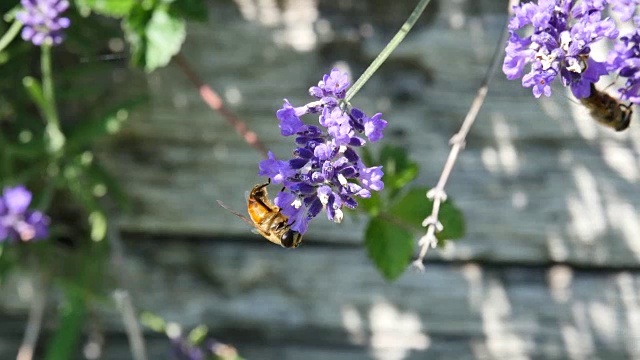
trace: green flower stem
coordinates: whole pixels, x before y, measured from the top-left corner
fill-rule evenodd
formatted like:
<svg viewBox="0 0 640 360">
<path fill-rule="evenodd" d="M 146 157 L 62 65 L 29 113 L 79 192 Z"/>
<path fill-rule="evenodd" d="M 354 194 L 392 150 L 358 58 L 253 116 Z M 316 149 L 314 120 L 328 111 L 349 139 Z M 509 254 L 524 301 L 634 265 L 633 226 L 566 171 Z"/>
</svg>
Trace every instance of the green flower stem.
<svg viewBox="0 0 640 360">
<path fill-rule="evenodd" d="M 63 147 L 65 142 L 65 138 L 61 130 L 55 102 L 55 97 L 52 74 L 51 59 L 51 47 L 48 43 L 41 46 L 41 63 L 42 79 L 44 102 L 44 108 L 43 110 L 46 122 L 47 123 L 45 132 L 48 143 L 49 152 L 54 154 L 59 153 Z"/>
<path fill-rule="evenodd" d="M 11 26 L 8 30 L 0 39 L 0 51 L 2 51 L 18 34 L 23 24 L 19 21 L 15 20 Z"/>
<path fill-rule="evenodd" d="M 4 134 L 0 130 L 0 161 L 2 162 L 0 165 L 0 182 L 1 184 L 3 179 L 11 178 L 13 171 L 12 165 L 13 163 L 12 157 L 12 153 L 7 140 Z"/>
<path fill-rule="evenodd" d="M 379 54 L 355 83 L 347 92 L 345 99 L 346 102 L 349 102 L 371 77 L 403 40 L 415 24 L 426 7 L 430 2 L 430 0 L 421 0 L 397 33 L 389 42 L 383 50 Z"/>
</svg>

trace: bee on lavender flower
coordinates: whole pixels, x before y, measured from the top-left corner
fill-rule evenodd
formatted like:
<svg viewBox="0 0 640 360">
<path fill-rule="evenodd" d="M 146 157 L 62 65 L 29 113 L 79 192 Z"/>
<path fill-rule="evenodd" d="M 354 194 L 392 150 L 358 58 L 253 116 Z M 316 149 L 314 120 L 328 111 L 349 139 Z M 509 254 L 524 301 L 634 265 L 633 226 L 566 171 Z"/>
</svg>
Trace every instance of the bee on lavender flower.
<svg viewBox="0 0 640 360">
<path fill-rule="evenodd" d="M 249 219 L 219 203 L 257 229 L 260 234 L 268 240 L 285 247 L 297 247 L 311 220 L 324 210 L 329 220 L 339 224 L 344 218 L 342 207 L 353 209 L 359 205 L 354 197 L 367 198 L 371 196 L 371 191 L 380 191 L 384 188 L 382 166 L 367 167 L 354 149 L 383 138 L 383 131 L 388 125 L 379 112 L 370 118 L 362 111 L 344 102 L 347 89 L 350 84 L 347 73 L 334 68 L 330 73 L 325 75 L 318 85 L 310 87 L 309 92 L 316 100 L 296 108 L 285 99 L 282 108 L 275 112 L 282 137 L 294 136 L 293 158 L 279 161 L 270 150 L 267 158 L 260 162 L 258 175 L 268 177 L 268 182 L 255 186 L 249 195 L 248 204 Z M 272 182 L 284 186 L 271 202 L 267 195 L 266 186 Z M 301 116 L 316 114 L 319 126 L 303 123 Z M 359 134 L 364 134 L 367 140 Z"/>
<path fill-rule="evenodd" d="M 294 248 L 298 247 L 302 239 L 302 235 L 297 231 L 291 229 L 288 217 L 281 213 L 280 208 L 272 203 L 268 196 L 267 187 L 270 183 L 270 178 L 269 181 L 263 184 L 258 184 L 254 186 L 249 194 L 247 201 L 247 209 L 250 219 L 235 211 L 229 208 L 219 200 L 218 203 L 233 214 L 239 217 L 255 228 L 257 232 L 269 241 L 287 248 Z"/>
</svg>

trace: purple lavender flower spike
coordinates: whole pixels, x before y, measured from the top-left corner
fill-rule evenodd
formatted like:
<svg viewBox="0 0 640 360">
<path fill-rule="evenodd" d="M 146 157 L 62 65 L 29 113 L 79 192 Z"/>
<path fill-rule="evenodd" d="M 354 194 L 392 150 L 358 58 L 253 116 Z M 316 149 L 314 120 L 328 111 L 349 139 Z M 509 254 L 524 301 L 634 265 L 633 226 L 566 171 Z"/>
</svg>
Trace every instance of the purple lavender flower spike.
<svg viewBox="0 0 640 360">
<path fill-rule="evenodd" d="M 40 211 L 32 211 L 28 209 L 32 199 L 32 194 L 24 186 L 8 187 L 3 190 L 3 194 L 0 198 L 0 242 L 6 241 L 13 242 L 18 240 L 25 241 L 37 240 L 46 238 L 48 235 L 49 218 Z"/>
<path fill-rule="evenodd" d="M 628 19 L 640 0 L 584 0 L 580 1 L 558 0 L 539 0 L 514 7 L 515 16 L 509 21 L 510 37 L 507 42 L 505 58 L 503 64 L 503 71 L 509 80 L 522 77 L 522 86 L 532 88 L 533 95 L 537 98 L 543 95 L 551 96 L 551 83 L 559 76 L 563 85 L 570 87 L 576 97 L 581 98 L 588 96 L 590 92 L 590 86 L 609 70 L 604 68 L 601 60 L 592 59 L 591 46 L 604 39 L 617 39 L 619 32 L 613 19 L 602 17 L 608 5 L 612 6 L 612 10 L 621 14 L 622 19 Z M 609 56 L 608 67 L 614 66 L 612 62 L 618 62 L 613 54 Z M 530 64 L 530 71 L 524 75 L 525 67 Z M 532 28 L 529 32 L 524 28 Z"/>
<path fill-rule="evenodd" d="M 47 43 L 53 45 L 60 44 L 63 40 L 63 29 L 70 27 L 70 19 L 60 16 L 69 6 L 68 0 L 20 0 L 24 10 L 16 14 L 16 19 L 24 24 L 21 35 L 25 41 L 31 41 L 34 45 L 39 46 Z"/>
<path fill-rule="evenodd" d="M 384 130 L 388 124 L 379 113 L 370 118 L 359 109 L 339 107 L 349 85 L 348 74 L 333 68 L 330 74 L 325 74 L 322 81 L 316 86 L 310 88 L 309 93 L 318 100 L 297 108 L 286 101 L 282 109 L 278 110 L 277 116 L 280 121 L 281 134 L 285 136 L 296 135 L 294 157 L 288 161 L 276 160 L 273 153 L 269 152 L 269 159 L 261 161 L 259 175 L 270 177 L 274 183 L 283 183 L 284 189 L 276 195 L 274 202 L 288 218 L 292 229 L 302 234 L 306 232 L 310 221 L 325 209 L 329 220 L 338 223 L 344 218 L 342 207 L 355 208 L 357 204 L 356 197 L 366 198 L 371 196 L 371 191 L 379 191 L 384 188 L 382 166 L 368 168 L 364 165 L 354 148 L 366 145 L 366 141 L 358 135 L 363 134 L 372 142 L 382 139 Z M 310 114 L 318 114 L 318 126 L 304 124 L 299 117 Z"/>
</svg>

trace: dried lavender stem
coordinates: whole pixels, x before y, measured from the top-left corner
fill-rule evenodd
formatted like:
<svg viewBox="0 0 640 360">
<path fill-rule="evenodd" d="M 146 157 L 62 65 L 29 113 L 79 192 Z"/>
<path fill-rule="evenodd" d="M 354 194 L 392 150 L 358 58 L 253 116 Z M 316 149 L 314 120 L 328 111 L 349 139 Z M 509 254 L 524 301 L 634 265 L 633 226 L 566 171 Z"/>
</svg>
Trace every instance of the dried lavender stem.
<svg viewBox="0 0 640 360">
<path fill-rule="evenodd" d="M 505 49 L 505 44 L 509 35 L 509 31 L 506 24 L 500 38 L 491 63 L 480 86 L 468 112 L 465 117 L 460 129 L 450 140 L 452 147 L 436 187 L 430 190 L 427 194 L 427 198 L 432 198 L 434 202 L 431 215 L 424 220 L 423 224 L 427 226 L 426 234 L 421 239 L 419 243 L 420 247 L 420 252 L 418 257 L 413 264 L 420 269 L 424 268 L 423 264 L 424 258 L 429 248 L 437 246 L 437 240 L 435 236 L 436 229 L 439 225 L 438 217 L 441 203 L 446 200 L 445 187 L 457 159 L 459 153 L 464 147 L 466 137 L 477 117 L 477 115 L 483 104 L 487 94 L 490 82 L 499 64 L 502 61 Z M 510 0 L 508 6 L 508 19 L 513 15 L 513 7 L 520 2 L 516 0 Z"/>
</svg>

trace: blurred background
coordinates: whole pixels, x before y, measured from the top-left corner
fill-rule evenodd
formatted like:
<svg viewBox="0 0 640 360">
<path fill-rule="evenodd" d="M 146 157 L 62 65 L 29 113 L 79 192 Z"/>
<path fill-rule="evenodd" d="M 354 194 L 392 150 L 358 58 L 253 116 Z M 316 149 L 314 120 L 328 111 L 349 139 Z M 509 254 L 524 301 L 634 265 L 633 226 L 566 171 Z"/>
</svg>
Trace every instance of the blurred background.
<svg viewBox="0 0 640 360">
<path fill-rule="evenodd" d="M 94 268 L 91 251 L 84 253 L 86 263 L 67 262 L 64 273 L 112 273 L 111 280 L 88 280 L 103 295 L 123 287 L 137 311 L 152 313 L 187 330 L 206 324 L 209 336 L 235 347 L 244 359 L 451 359 L 640 358 L 640 127 L 635 120 L 622 134 L 600 126 L 560 87 L 551 98 L 537 99 L 517 81 L 507 81 L 500 71 L 493 78 L 489 93 L 446 189 L 464 215 L 466 236 L 428 254 L 424 274 L 410 268 L 393 283 L 381 277 L 362 246 L 366 219 L 348 212 L 339 226 L 320 218 L 313 222 L 299 249 L 282 249 L 251 233 L 246 224 L 216 205 L 217 199 L 242 212 L 246 207 L 243 193 L 262 180 L 256 173 L 262 155 L 243 141 L 220 113 L 209 109 L 188 77 L 185 65 L 220 94 L 223 102 L 281 159 L 292 151 L 291 140 L 280 136 L 275 115 L 285 97 L 296 106 L 310 101 L 306 90 L 337 65 L 356 79 L 399 28 L 414 7 L 413 2 L 296 0 L 292 1 L 205 1 L 207 17 L 205 22 L 188 21 L 180 58 L 150 73 L 130 67 L 128 49 L 118 21 L 98 16 L 70 16 L 73 26 L 85 25 L 53 50 L 58 100 L 64 123 L 74 126 L 95 109 L 114 108 L 119 132 L 91 144 L 91 156 L 112 176 L 115 199 L 126 197 L 126 206 L 103 205 L 118 248 L 110 261 Z M 505 1 L 433 0 L 408 37 L 351 102 L 369 113 L 382 112 L 389 123 L 383 142 L 405 148 L 421 170 L 415 182 L 424 187 L 435 186 L 450 148 L 449 139 L 457 131 L 487 70 L 507 18 Z M 49 249 L 8 272 L 0 284 L 0 359 L 13 359 L 19 351 L 32 302 L 46 290 L 34 272 L 66 260 Z M 131 349 L 119 307 L 96 300 L 85 308 L 75 359 L 130 359 Z M 37 65 L 27 61 L 0 65 L 2 100 L 33 112 L 16 93 L 24 76 Z M 38 355 L 50 339 L 55 339 L 63 317 L 59 291 L 47 290 Z M 74 251 L 74 222 L 85 222 L 62 193 L 52 200 L 51 219 L 67 223 L 67 242 L 58 240 L 65 253 Z M 148 359 L 172 359 L 171 343 L 165 334 L 143 328 Z M 4 121 L 2 131 L 19 133 L 20 121 Z M 28 59 L 30 48 L 12 50 Z M 133 103 L 125 110 L 118 108 L 124 101 Z"/>
</svg>

